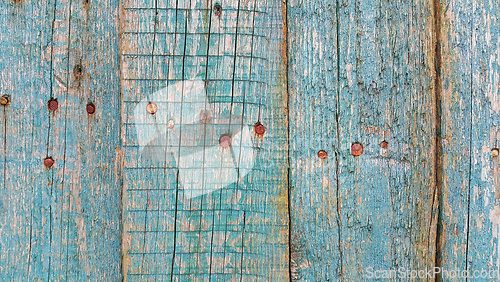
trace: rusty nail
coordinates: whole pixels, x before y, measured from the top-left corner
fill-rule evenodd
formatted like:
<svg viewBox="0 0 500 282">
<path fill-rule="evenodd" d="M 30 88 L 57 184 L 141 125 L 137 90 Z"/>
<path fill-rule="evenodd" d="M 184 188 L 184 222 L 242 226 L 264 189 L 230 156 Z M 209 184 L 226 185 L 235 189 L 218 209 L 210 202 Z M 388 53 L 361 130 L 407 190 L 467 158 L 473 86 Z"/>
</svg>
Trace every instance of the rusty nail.
<svg viewBox="0 0 500 282">
<path fill-rule="evenodd" d="M 499 155 L 499 150 L 498 148 L 494 148 L 490 151 L 492 151 L 492 156 L 494 157 L 498 157 Z"/>
<path fill-rule="evenodd" d="M 10 99 L 9 95 L 2 95 L 4 96 L 0 97 L 0 104 L 4 106 L 9 104 L 10 103 Z"/>
<path fill-rule="evenodd" d="M 47 168 L 51 168 L 55 162 L 53 158 L 51 157 L 46 157 L 43 162 L 44 166 Z"/>
<path fill-rule="evenodd" d="M 49 110 L 54 111 L 56 111 L 58 108 L 58 100 L 53 98 L 51 98 L 48 102 L 48 106 Z"/>
<path fill-rule="evenodd" d="M 211 116 L 210 117 L 210 112 L 207 110 L 202 110 L 200 113 L 200 122 L 202 123 L 206 123 L 210 122 Z"/>
<path fill-rule="evenodd" d="M 170 119 L 169 121 L 168 119 L 167 126 L 169 129 L 173 129 L 175 125 L 175 123 L 173 119 Z"/>
<path fill-rule="evenodd" d="M 383 149 L 387 149 L 388 147 L 388 142 L 384 140 L 384 141 L 381 142 L 380 145 Z"/>
<path fill-rule="evenodd" d="M 91 102 L 89 102 L 86 106 L 86 110 L 89 115 L 90 115 L 94 114 L 96 109 L 95 105 Z"/>
<path fill-rule="evenodd" d="M 150 102 L 147 106 L 147 109 L 148 113 L 152 114 L 153 116 L 157 111 L 157 105 L 153 103 Z"/>
<path fill-rule="evenodd" d="M 351 145 L 351 154 L 354 156 L 360 156 L 363 152 L 363 148 L 361 144 L 356 142 Z"/>
<path fill-rule="evenodd" d="M 326 151 L 322 150 L 320 150 L 317 155 L 319 155 L 317 156 L 321 159 L 326 159 L 328 155 Z"/>
<path fill-rule="evenodd" d="M 83 68 L 80 64 L 77 64 L 74 66 L 73 73 L 75 77 L 80 77 L 83 73 Z"/>
<path fill-rule="evenodd" d="M 220 3 L 216 3 L 214 6 L 214 14 L 219 17 L 221 16 L 222 11 L 222 7 Z"/>
<path fill-rule="evenodd" d="M 231 145 L 231 141 L 232 143 L 231 137 L 228 135 L 222 135 L 219 140 L 219 143 L 221 147 L 226 148 L 230 147 Z"/>
<path fill-rule="evenodd" d="M 254 130 L 257 135 L 257 136 L 261 137 L 265 134 L 266 130 L 264 125 L 263 125 L 259 122 L 257 122 L 254 126 Z"/>
</svg>

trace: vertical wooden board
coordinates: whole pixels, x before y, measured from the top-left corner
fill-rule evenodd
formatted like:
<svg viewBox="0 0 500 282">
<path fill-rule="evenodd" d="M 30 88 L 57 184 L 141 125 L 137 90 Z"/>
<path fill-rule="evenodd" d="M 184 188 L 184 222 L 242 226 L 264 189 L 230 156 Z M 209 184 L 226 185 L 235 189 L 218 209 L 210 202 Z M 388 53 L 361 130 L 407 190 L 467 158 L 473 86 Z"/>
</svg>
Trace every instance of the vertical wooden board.
<svg viewBox="0 0 500 282">
<path fill-rule="evenodd" d="M 500 242 L 499 238 L 500 226 L 500 186 L 499 157 L 493 156 L 492 149 L 500 148 L 500 105 L 498 97 L 500 86 L 500 2 L 479 0 L 473 2 L 472 35 L 472 68 L 471 72 L 472 86 L 471 106 L 472 110 L 471 128 L 471 162 L 469 200 L 469 215 L 467 257 L 467 264 L 470 271 L 487 269 L 490 280 L 498 280 L 500 276 Z"/>
<path fill-rule="evenodd" d="M 397 270 L 399 275 L 388 277 L 395 281 L 401 279 L 400 274 L 406 275 L 406 271 L 430 268 L 434 265 L 434 255 L 437 215 L 434 204 L 434 198 L 437 188 L 435 180 L 436 158 L 436 118 L 434 72 L 434 57 L 432 4 L 415 1 L 349 1 L 339 9 L 339 76 L 340 82 L 338 132 L 339 187 L 343 262 L 343 275 L 351 281 L 377 277 L 373 274 L 375 270 Z M 356 157 L 350 150 L 357 142 L 363 146 L 363 153 Z"/>
<path fill-rule="evenodd" d="M 296 280 L 317 281 L 340 279 L 359 281 L 373 276 L 375 270 L 409 270 L 433 267 L 437 220 L 436 183 L 436 130 L 435 83 L 432 78 L 435 73 L 433 5 L 417 1 L 340 1 L 336 3 L 317 1 L 310 2 L 291 1 L 288 8 L 289 52 L 290 117 L 296 117 L 290 122 L 291 174 L 291 191 L 292 271 Z M 356 157 L 351 154 L 351 145 L 357 141 L 363 146 L 363 155 Z M 315 155 L 321 148 L 329 153 L 328 159 L 322 161 Z"/>
<path fill-rule="evenodd" d="M 290 172 L 291 264 L 292 280 L 314 281 L 335 280 L 341 271 L 340 231 L 339 226 L 336 174 L 336 159 L 332 146 L 336 145 L 337 135 L 337 125 L 336 121 L 338 84 L 337 61 L 336 6 L 329 1 L 289 1 L 287 9 L 288 25 L 289 85 L 290 147 Z M 321 149 L 328 153 L 327 159 L 321 159 L 316 155 Z"/>
<path fill-rule="evenodd" d="M 74 280 L 94 279 L 111 281 L 121 279 L 121 189 L 122 181 L 121 170 L 120 129 L 121 123 L 120 102 L 118 15 L 119 1 L 77 1 L 71 3 L 71 24 L 68 66 L 65 73 L 69 78 L 67 99 L 66 148 L 64 152 L 67 165 L 64 170 L 67 185 L 60 187 L 65 193 L 68 208 L 67 219 L 62 222 L 67 224 L 65 233 L 67 245 L 62 256 L 66 261 L 63 278 L 72 273 Z M 95 106 L 95 113 L 89 114 L 86 107 L 90 103 Z M 72 266 L 68 263 L 74 257 L 78 258 Z"/>
<path fill-rule="evenodd" d="M 472 46 L 476 40 L 472 26 L 473 8 L 473 1 L 444 1 L 439 11 L 441 35 L 442 61 L 441 74 L 442 88 L 440 93 L 442 110 L 441 115 L 442 124 L 441 128 L 442 144 L 442 191 L 440 209 L 441 217 L 439 229 L 437 256 L 437 265 L 447 270 L 466 270 L 469 228 L 469 206 L 471 194 L 471 157 L 475 154 L 471 141 L 473 127 L 471 114 L 472 92 Z M 441 277 L 446 281 L 451 280 L 444 275 Z"/>
<path fill-rule="evenodd" d="M 450 159 L 449 163 L 444 162 L 443 170 L 447 169 L 448 173 L 444 173 L 443 183 L 450 182 L 444 188 L 443 225 L 440 243 L 442 250 L 440 264 L 443 269 L 467 269 L 470 275 L 483 275 L 484 281 L 498 281 L 499 257 L 498 241 L 499 203 L 500 196 L 498 181 L 498 159 L 491 150 L 498 147 L 499 106 L 497 97 L 499 86 L 499 55 L 500 41 L 499 4 L 494 1 L 479 1 L 447 1 L 443 8 L 443 46 L 449 47 L 443 51 L 443 62 L 448 67 L 442 72 L 443 81 L 449 81 L 449 85 L 443 88 L 443 97 L 448 99 L 443 101 L 443 117 L 449 118 L 446 124 L 447 136 L 456 136 L 448 142 L 449 146 L 442 146 L 450 152 L 448 156 L 444 155 L 444 160 Z M 450 274 L 446 277 L 442 280 L 454 280 Z"/>
<path fill-rule="evenodd" d="M 23 1 L 3 3 L 2 32 L 8 39 L 1 41 L 6 45 L 0 59 L 2 63 L 1 93 L 11 94 L 11 104 L 4 108 L 4 170 L 2 198 L 4 219 L 2 223 L 2 280 L 68 280 L 72 281 L 89 280 L 121 280 L 120 263 L 120 169 L 117 149 L 120 133 L 118 42 L 116 22 L 118 3 L 90 3 L 66 1 Z M 92 118 L 88 117 L 85 108 L 89 97 L 94 95 L 95 104 L 103 103 Z M 58 108 L 54 113 L 48 110 L 47 103 L 50 98 L 58 98 Z M 43 159 L 50 155 L 56 162 L 51 169 L 44 168 Z M 82 73 L 74 72 L 75 64 L 83 64 Z"/>
<path fill-rule="evenodd" d="M 2 108 L 2 156 L 1 197 L 2 209 L 0 258 L 2 262 L 0 275 L 3 280 L 20 280 L 25 277 L 47 279 L 47 273 L 42 273 L 42 253 L 36 251 L 39 246 L 49 242 L 41 236 L 34 236 L 39 242 L 32 240 L 33 230 L 41 229 L 39 222 L 42 212 L 40 204 L 41 186 L 47 185 L 48 174 L 42 172 L 42 158 L 46 155 L 39 152 L 47 148 L 41 133 L 49 131 L 46 123 L 42 123 L 42 115 L 47 118 L 47 114 L 41 111 L 45 101 L 39 97 L 39 90 L 47 91 L 46 84 L 50 76 L 44 70 L 47 65 L 44 60 L 42 45 L 50 40 L 50 24 L 46 14 L 50 11 L 46 2 L 28 6 L 3 2 L 0 10 L 1 46 L 3 51 L 0 56 L 0 95 L 10 95 L 11 104 Z M 37 187 L 36 178 L 42 184 Z M 24 31 L 28 31 L 26 37 L 22 36 Z M 36 75 L 40 80 L 31 80 Z M 29 14 L 34 15 L 30 19 Z"/>
<path fill-rule="evenodd" d="M 256 0 L 206 1 L 122 1 L 121 8 L 121 74 L 123 97 L 122 130 L 124 153 L 123 220 L 124 224 L 123 245 L 123 273 L 127 281 L 173 280 L 178 281 L 286 281 L 288 277 L 288 244 L 286 71 L 284 53 L 284 28 L 281 2 Z M 232 138 L 232 146 L 225 148 L 219 145 L 219 138 L 226 133 Z M 265 125 L 266 132 L 261 138 L 254 133 L 254 126 L 258 121 Z M 158 108 L 154 115 L 146 112 L 150 102 Z M 215 5 L 220 4 L 220 15 L 216 14 Z"/>
</svg>

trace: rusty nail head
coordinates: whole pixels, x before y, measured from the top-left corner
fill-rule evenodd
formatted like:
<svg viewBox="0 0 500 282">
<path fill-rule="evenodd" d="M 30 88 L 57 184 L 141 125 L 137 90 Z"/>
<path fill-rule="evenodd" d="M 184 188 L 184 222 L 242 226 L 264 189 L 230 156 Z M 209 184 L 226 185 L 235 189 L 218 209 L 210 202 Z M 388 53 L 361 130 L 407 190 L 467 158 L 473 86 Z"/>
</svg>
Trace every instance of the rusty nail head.
<svg viewBox="0 0 500 282">
<path fill-rule="evenodd" d="M 219 140 L 219 143 L 221 147 L 226 148 L 230 147 L 231 145 L 231 141 L 232 143 L 231 137 L 228 135 L 222 135 Z"/>
<path fill-rule="evenodd" d="M 53 98 L 51 98 L 48 103 L 48 106 L 49 110 L 54 111 L 56 111 L 58 108 L 58 100 Z"/>
<path fill-rule="evenodd" d="M 254 129 L 255 133 L 259 136 L 263 136 L 265 134 L 266 130 L 264 125 L 263 125 L 259 122 L 257 122 L 254 127 Z"/>
<path fill-rule="evenodd" d="M 363 152 L 363 148 L 361 144 L 356 142 L 351 145 L 351 154 L 354 156 L 360 156 Z"/>
<path fill-rule="evenodd" d="M 52 157 L 46 157 L 43 162 L 43 163 L 46 168 L 51 168 L 55 162 Z"/>
<path fill-rule="evenodd" d="M 220 3 L 216 3 L 214 6 L 214 14 L 219 17 L 220 17 L 220 16 L 222 12 L 222 7 Z"/>
<path fill-rule="evenodd" d="M 86 105 L 86 109 L 87 113 L 91 115 L 94 114 L 96 109 L 95 105 L 91 102 L 90 102 Z"/>
<path fill-rule="evenodd" d="M 327 152 L 323 150 L 320 150 L 317 155 L 319 155 L 317 156 L 321 159 L 326 159 L 328 156 Z"/>
<path fill-rule="evenodd" d="M 387 149 L 388 147 L 388 142 L 384 140 L 385 141 L 382 141 L 380 145 L 383 149 Z"/>
<path fill-rule="evenodd" d="M 157 111 L 157 105 L 153 103 L 150 102 L 147 106 L 147 109 L 148 113 L 152 114 L 153 116 Z"/>
<path fill-rule="evenodd" d="M 490 151 L 492 151 L 492 156 L 494 157 L 498 157 L 499 155 L 499 150 L 498 148 L 494 148 Z"/>
<path fill-rule="evenodd" d="M 10 97 L 7 95 L 2 95 L 4 96 L 0 97 L 0 104 L 6 106 L 4 105 L 8 105 L 10 102 Z"/>
</svg>

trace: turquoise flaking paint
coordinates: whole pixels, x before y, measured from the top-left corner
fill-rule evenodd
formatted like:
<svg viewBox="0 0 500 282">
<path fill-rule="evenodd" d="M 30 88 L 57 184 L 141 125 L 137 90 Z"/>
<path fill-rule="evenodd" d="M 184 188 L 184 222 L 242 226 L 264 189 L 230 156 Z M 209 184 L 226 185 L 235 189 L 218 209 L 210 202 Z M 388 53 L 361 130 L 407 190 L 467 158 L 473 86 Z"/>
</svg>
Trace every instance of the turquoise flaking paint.
<svg viewBox="0 0 500 282">
<path fill-rule="evenodd" d="M 447 270 L 498 270 L 500 219 L 500 161 L 490 150 L 499 147 L 500 5 L 497 1 L 476 0 L 408 1 L 240 0 L 214 1 L 180 0 L 0 1 L 0 95 L 10 95 L 11 103 L 0 108 L 0 281 L 363 281 L 376 269 L 416 270 L 439 266 Z M 229 134 L 233 147 L 221 149 L 218 138 Z M 349 150 L 354 142 L 362 143 L 363 155 L 353 156 Z M 257 121 L 266 126 L 265 136 L 257 136 L 252 129 Z M 60 102 L 57 111 L 49 111 L 46 103 L 53 97 Z M 56 161 L 51 169 L 43 167 L 43 158 L 50 156 Z M 98 110 L 91 116 L 85 111 L 86 103 L 93 102 Z M 154 116 L 145 113 L 149 101 L 159 108 Z M 316 153 L 325 150 L 329 157 L 321 160 Z M 466 281 L 442 275 L 442 281 Z M 199 119 L 202 112 L 210 115 L 208 122 Z"/>
</svg>

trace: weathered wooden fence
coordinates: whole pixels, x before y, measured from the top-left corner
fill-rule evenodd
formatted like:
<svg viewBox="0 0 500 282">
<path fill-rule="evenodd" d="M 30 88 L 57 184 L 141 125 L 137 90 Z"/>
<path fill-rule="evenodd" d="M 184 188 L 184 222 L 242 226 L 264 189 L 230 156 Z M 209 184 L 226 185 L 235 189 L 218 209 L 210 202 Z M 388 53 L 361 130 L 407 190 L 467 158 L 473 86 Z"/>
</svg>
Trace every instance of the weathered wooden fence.
<svg viewBox="0 0 500 282">
<path fill-rule="evenodd" d="M 205 0 L 0 0 L 0 281 L 364 281 L 372 278 L 385 281 L 376 270 L 397 270 L 391 281 L 422 280 L 410 271 L 430 269 L 469 271 L 470 279 L 497 281 L 500 258 L 500 170 L 499 166 L 500 112 L 500 0 L 369 1 L 365 0 Z M 443 273 L 423 280 L 465 281 L 465 277 Z"/>
</svg>

